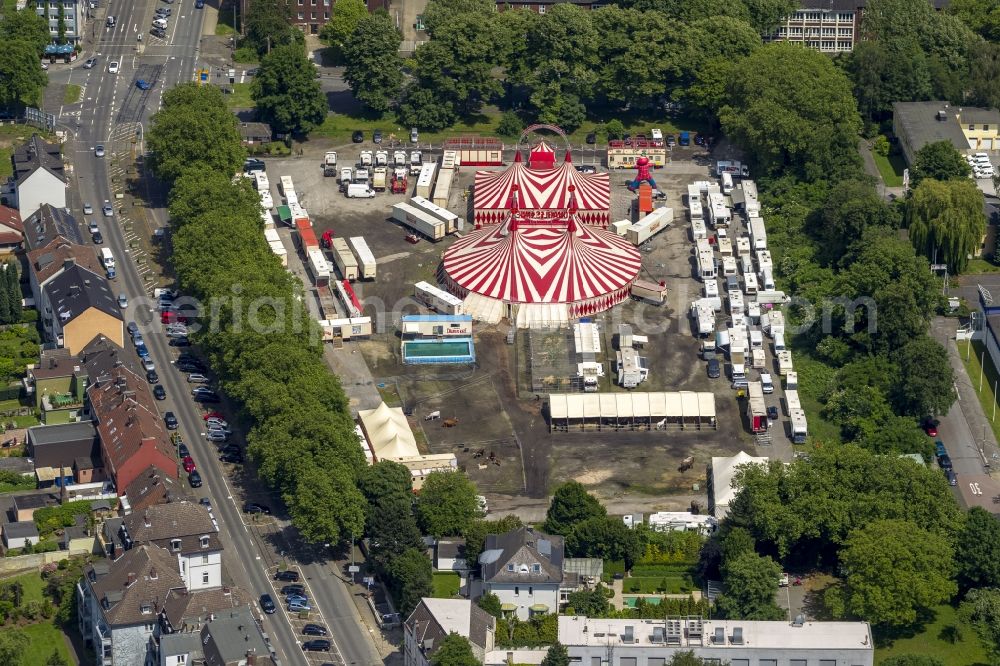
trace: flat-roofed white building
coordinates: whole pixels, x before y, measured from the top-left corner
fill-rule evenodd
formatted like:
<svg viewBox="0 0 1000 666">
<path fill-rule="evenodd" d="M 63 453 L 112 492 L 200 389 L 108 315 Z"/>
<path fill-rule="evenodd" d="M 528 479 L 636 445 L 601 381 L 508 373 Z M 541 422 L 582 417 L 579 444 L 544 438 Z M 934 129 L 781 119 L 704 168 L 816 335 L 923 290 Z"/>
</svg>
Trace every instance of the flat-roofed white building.
<svg viewBox="0 0 1000 666">
<path fill-rule="evenodd" d="M 777 621 L 707 620 L 697 617 L 669 618 L 662 620 L 588 618 L 581 616 L 559 616 L 558 641 L 567 647 L 571 663 L 583 666 L 666 666 L 678 651 L 691 651 L 707 664 L 728 664 L 732 666 L 873 666 L 874 649 L 870 626 L 865 622 L 795 622 Z"/>
</svg>

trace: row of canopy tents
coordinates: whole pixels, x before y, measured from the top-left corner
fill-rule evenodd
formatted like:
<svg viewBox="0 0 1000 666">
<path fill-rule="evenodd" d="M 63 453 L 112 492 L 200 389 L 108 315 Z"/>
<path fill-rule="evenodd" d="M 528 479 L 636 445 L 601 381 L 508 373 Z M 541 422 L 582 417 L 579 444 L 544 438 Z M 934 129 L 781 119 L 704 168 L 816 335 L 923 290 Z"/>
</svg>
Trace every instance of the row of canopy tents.
<svg viewBox="0 0 1000 666">
<path fill-rule="evenodd" d="M 548 394 L 548 407 L 551 431 L 586 430 L 614 430 L 717 429 L 715 398 L 712 392 L 681 392 L 584 393 L 580 394 Z"/>
</svg>

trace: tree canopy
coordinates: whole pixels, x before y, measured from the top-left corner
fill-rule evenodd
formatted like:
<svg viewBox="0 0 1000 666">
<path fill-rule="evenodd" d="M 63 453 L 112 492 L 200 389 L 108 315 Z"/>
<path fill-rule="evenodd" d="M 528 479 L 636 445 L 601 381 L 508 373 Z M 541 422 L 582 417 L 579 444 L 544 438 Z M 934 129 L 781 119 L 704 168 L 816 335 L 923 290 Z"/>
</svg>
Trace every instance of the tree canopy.
<svg viewBox="0 0 1000 666">
<path fill-rule="evenodd" d="M 568 536 L 576 525 L 590 518 L 607 516 L 606 510 L 578 481 L 568 481 L 556 488 L 546 515 L 546 520 L 543 526 L 544 531 L 550 534 Z"/>
<path fill-rule="evenodd" d="M 40 68 L 39 55 L 36 44 L 23 38 L 4 42 L 4 47 L 0 52 L 0 107 L 36 104 L 48 80 L 46 72 Z"/>
<path fill-rule="evenodd" d="M 454 632 L 450 632 L 437 646 L 431 656 L 430 666 L 479 666 L 480 662 L 474 655 L 468 639 Z"/>
<path fill-rule="evenodd" d="M 332 50 L 334 61 L 341 65 L 345 63 L 344 50 L 345 45 L 353 34 L 361 20 L 369 14 L 365 0 L 338 0 L 332 8 L 330 20 L 321 27 L 320 37 Z"/>
<path fill-rule="evenodd" d="M 985 232 L 986 221 L 983 211 L 983 194 L 972 180 L 964 178 L 960 180 L 942 181 L 927 179 L 914 188 L 906 206 L 906 217 L 914 247 L 926 257 L 933 258 L 936 254 L 938 263 L 946 263 L 951 274 L 963 272 L 970 256 L 978 250 Z"/>
<path fill-rule="evenodd" d="M 303 135 L 322 123 L 326 117 L 328 109 L 326 98 L 316 78 L 316 68 L 305 56 L 301 47 L 295 43 L 275 48 L 262 59 L 258 72 L 251 85 L 251 91 L 258 113 L 276 132 Z"/>
<path fill-rule="evenodd" d="M 387 112 L 394 104 L 403 80 L 397 52 L 403 38 L 387 14 L 374 13 L 366 15 L 358 20 L 353 32 L 343 45 L 343 54 L 346 64 L 343 78 L 348 82 L 355 97 L 374 112 Z"/>
<path fill-rule="evenodd" d="M 718 602 L 719 607 L 726 617 L 733 619 L 760 620 L 773 620 L 782 619 L 786 613 L 776 605 L 775 598 L 781 573 L 781 567 L 769 557 L 763 557 L 754 552 L 744 552 L 724 564 L 723 569 L 725 592 Z"/>
<path fill-rule="evenodd" d="M 433 472 L 427 476 L 421 488 L 417 504 L 417 512 L 424 532 L 436 537 L 461 535 L 480 513 L 476 487 L 463 472 L 453 472 Z"/>
<path fill-rule="evenodd" d="M 959 583 L 966 588 L 987 587 L 1000 588 L 1000 520 L 981 507 L 974 507 L 969 510 L 963 527 L 957 536 L 955 558 Z"/>
<path fill-rule="evenodd" d="M 966 623 L 974 627 L 985 649 L 995 661 L 1000 655 L 1000 589 L 994 588 L 972 589 L 959 607 L 959 617 Z"/>
<path fill-rule="evenodd" d="M 941 181 L 967 178 L 971 172 L 971 168 L 964 158 L 954 147 L 950 141 L 944 140 L 930 143 L 917 150 L 913 167 L 910 171 L 910 183 L 912 187 L 918 186 L 923 179 L 927 178 Z"/>
<path fill-rule="evenodd" d="M 40 58 L 44 52 L 44 48 L 52 42 L 47 21 L 36 12 L 36 8 L 32 6 L 16 11 L 6 11 L 0 25 L 0 40 L 5 44 L 15 41 L 24 41 L 34 45 L 36 52 L 36 58 Z"/>
<path fill-rule="evenodd" d="M 410 548 L 392 560 L 389 566 L 389 585 L 395 601 L 397 610 L 405 617 L 411 613 L 423 597 L 429 597 L 433 595 L 432 570 L 430 559 L 418 548 Z"/>
</svg>

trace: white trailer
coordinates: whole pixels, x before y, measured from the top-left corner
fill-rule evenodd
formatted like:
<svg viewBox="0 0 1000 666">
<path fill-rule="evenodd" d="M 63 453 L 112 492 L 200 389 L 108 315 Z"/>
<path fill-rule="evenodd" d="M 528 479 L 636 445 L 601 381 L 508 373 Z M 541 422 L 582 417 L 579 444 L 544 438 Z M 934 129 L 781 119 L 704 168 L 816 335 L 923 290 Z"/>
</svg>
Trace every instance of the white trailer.
<svg viewBox="0 0 1000 666">
<path fill-rule="evenodd" d="M 744 278 L 745 285 L 744 290 L 747 296 L 755 296 L 758 291 L 758 284 L 757 279 L 754 273 L 750 272 L 751 273 L 745 273 Z"/>
<path fill-rule="evenodd" d="M 632 224 L 630 220 L 619 220 L 611 224 L 609 228 L 615 234 L 623 237 L 627 235 L 627 230 Z"/>
<path fill-rule="evenodd" d="M 771 254 L 768 249 L 759 249 L 755 251 L 758 268 L 761 270 L 766 267 L 772 269 L 773 265 Z"/>
<path fill-rule="evenodd" d="M 314 280 L 314 284 L 318 287 L 328 285 L 331 279 L 330 266 L 321 249 L 315 248 L 310 248 L 307 252 L 307 263 Z"/>
<path fill-rule="evenodd" d="M 287 251 L 283 244 L 279 241 L 275 242 L 270 242 L 269 245 L 272 252 L 274 254 L 278 257 L 283 267 L 287 267 Z"/>
<path fill-rule="evenodd" d="M 752 253 L 750 240 L 746 235 L 741 235 L 736 240 L 736 252 L 738 256 L 743 257 L 752 258 Z"/>
<path fill-rule="evenodd" d="M 331 242 L 331 253 L 335 263 L 343 279 L 352 281 L 358 279 L 358 263 L 351 251 L 346 240 L 340 237 L 334 237 Z"/>
<path fill-rule="evenodd" d="M 422 165 L 417 180 L 416 195 L 426 198 L 431 198 L 433 191 L 433 187 L 437 166 L 437 162 L 429 162 Z"/>
<path fill-rule="evenodd" d="M 272 228 L 265 228 L 264 233 L 265 238 L 268 243 L 277 242 L 281 242 L 280 236 L 275 228 L 271 227 Z"/>
<path fill-rule="evenodd" d="M 628 240 L 632 243 L 637 246 L 645 242 L 654 235 L 660 231 L 669 227 L 673 219 L 673 209 L 668 207 L 655 209 L 649 214 L 628 228 L 627 233 Z"/>
<path fill-rule="evenodd" d="M 440 241 L 447 233 L 447 223 L 407 203 L 393 204 L 393 219 L 403 225 L 419 233 L 433 241 Z"/>
<path fill-rule="evenodd" d="M 439 172 L 433 193 L 433 203 L 443 208 L 447 208 L 454 176 L 454 169 L 443 169 Z"/>
<path fill-rule="evenodd" d="M 726 256 L 722 258 L 723 274 L 725 277 L 738 275 L 737 263 L 734 257 L 730 256 Z"/>
<path fill-rule="evenodd" d="M 446 223 L 446 233 L 453 233 L 457 231 L 461 231 L 463 227 L 463 220 L 459 216 L 429 200 L 420 196 L 416 196 L 411 199 L 409 203 L 414 207 Z"/>
<path fill-rule="evenodd" d="M 666 297 L 667 289 L 664 283 L 658 283 L 637 279 L 633 284 L 629 292 L 633 297 L 660 305 L 665 301 Z"/>
<path fill-rule="evenodd" d="M 764 368 L 766 364 L 766 355 L 763 349 L 751 349 L 751 367 L 759 370 Z"/>
<path fill-rule="evenodd" d="M 325 153 L 323 165 L 325 177 L 329 177 L 336 176 L 337 172 L 337 155 L 336 151 L 329 151 Z"/>
<path fill-rule="evenodd" d="M 442 164 L 441 166 L 442 170 L 454 170 L 456 166 L 459 166 L 458 151 L 454 150 L 444 150 L 442 157 Z"/>
<path fill-rule="evenodd" d="M 801 444 L 805 443 L 808 435 L 808 429 L 806 417 L 803 410 L 797 409 L 790 412 L 792 442 L 795 444 Z"/>
<path fill-rule="evenodd" d="M 634 388 L 647 379 L 649 372 L 649 366 L 646 358 L 638 355 L 637 351 L 633 348 L 627 347 L 616 352 L 617 372 L 619 385 L 625 388 Z"/>
<path fill-rule="evenodd" d="M 413 176 L 421 173 L 423 167 L 422 158 L 422 152 L 419 150 L 414 150 L 410 152 L 409 175 Z"/>
<path fill-rule="evenodd" d="M 778 363 L 779 375 L 784 376 L 789 372 L 794 370 L 792 359 L 792 355 L 789 350 L 786 350 L 775 353 Z"/>
<path fill-rule="evenodd" d="M 700 299 L 691 303 L 690 313 L 694 323 L 696 334 L 700 337 L 706 338 L 715 335 L 715 311 L 711 303 L 705 301 L 707 299 Z"/>
<path fill-rule="evenodd" d="M 784 332 L 784 318 L 783 313 L 779 310 L 771 310 L 762 319 L 762 323 L 765 333 L 773 337 Z"/>
<path fill-rule="evenodd" d="M 269 191 L 270 187 L 268 178 L 265 171 L 258 171 L 254 173 L 254 178 L 256 189 L 260 192 Z"/>
<path fill-rule="evenodd" d="M 702 204 L 699 197 L 699 199 L 691 199 L 689 202 L 689 215 L 691 220 L 696 220 L 694 219 L 704 220 Z"/>
<path fill-rule="evenodd" d="M 785 400 L 787 409 L 790 413 L 794 410 L 801 410 L 801 405 L 797 390 L 789 387 L 785 391 Z"/>
<path fill-rule="evenodd" d="M 772 274 L 772 270 L 770 266 L 761 267 L 760 281 L 760 285 L 764 290 L 775 290 L 775 285 Z"/>
<path fill-rule="evenodd" d="M 378 167 L 388 167 L 389 157 L 387 151 L 383 150 L 377 150 L 374 155 L 374 165 Z"/>
<path fill-rule="evenodd" d="M 369 150 L 365 150 L 360 152 L 360 160 L 358 164 L 360 167 L 369 168 L 373 166 L 373 152 Z"/>
<path fill-rule="evenodd" d="M 707 231 L 705 223 L 702 219 L 691 219 L 691 226 L 692 240 L 696 240 L 707 239 Z"/>
<path fill-rule="evenodd" d="M 294 186 L 293 181 L 291 177 L 286 175 L 287 176 L 281 176 L 279 182 L 279 188 L 280 192 L 283 196 L 287 198 L 290 193 L 294 193 Z"/>
<path fill-rule="evenodd" d="M 733 257 L 733 250 L 732 241 L 726 237 L 719 237 L 717 241 L 717 247 L 720 255 L 724 257 Z"/>
<path fill-rule="evenodd" d="M 722 301 L 720 295 L 719 286 L 717 280 L 712 279 L 704 282 L 704 297 L 700 300 L 708 302 L 715 311 L 718 312 L 722 310 Z"/>
<path fill-rule="evenodd" d="M 363 237 L 349 237 L 349 243 L 357 260 L 359 268 L 359 277 L 362 279 L 375 279 L 377 270 L 376 260 L 368 245 Z"/>
<path fill-rule="evenodd" d="M 782 291 L 762 289 L 757 293 L 757 302 L 763 304 L 775 304 L 775 305 L 788 303 L 791 299 Z"/>
<path fill-rule="evenodd" d="M 426 282 L 422 281 L 414 284 L 414 296 L 416 300 L 429 308 L 442 313 L 455 315 L 464 314 L 463 309 L 463 300 Z"/>
<path fill-rule="evenodd" d="M 785 386 L 786 390 L 797 390 L 797 372 L 793 371 L 789 372 L 785 375 Z"/>
<path fill-rule="evenodd" d="M 698 278 L 704 281 L 717 278 L 717 269 L 714 254 L 710 251 L 699 250 L 697 254 L 698 260 Z"/>
<path fill-rule="evenodd" d="M 407 166 L 407 159 L 406 152 L 401 150 L 397 150 L 393 152 L 393 166 L 398 168 Z"/>
<path fill-rule="evenodd" d="M 731 220 L 731 211 L 726 205 L 724 196 L 720 193 L 710 193 L 708 196 L 708 219 L 709 223 L 716 227 L 724 227 L 729 225 Z"/>
<path fill-rule="evenodd" d="M 748 217 L 748 226 L 750 234 L 751 245 L 754 251 L 767 249 L 767 237 L 764 222 L 762 218 L 755 216 Z"/>
<path fill-rule="evenodd" d="M 729 291 L 728 294 L 730 313 L 733 317 L 743 316 L 745 312 L 745 305 L 742 292 L 738 291 Z"/>
</svg>

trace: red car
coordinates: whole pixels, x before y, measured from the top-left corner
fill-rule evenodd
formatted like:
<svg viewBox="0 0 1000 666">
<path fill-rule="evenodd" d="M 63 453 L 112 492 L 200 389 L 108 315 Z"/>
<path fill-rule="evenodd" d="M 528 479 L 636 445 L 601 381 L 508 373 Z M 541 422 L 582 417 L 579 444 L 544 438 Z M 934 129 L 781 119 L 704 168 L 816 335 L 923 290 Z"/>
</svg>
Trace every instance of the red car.
<svg viewBox="0 0 1000 666">
<path fill-rule="evenodd" d="M 213 418 L 223 419 L 224 421 L 224 416 L 220 413 L 216 411 L 212 411 L 207 413 L 203 415 L 203 420 L 207 421 L 208 419 Z"/>
<path fill-rule="evenodd" d="M 938 431 L 937 427 L 940 421 L 934 419 L 926 418 L 921 424 L 922 428 L 928 436 L 933 437 L 938 437 Z"/>
<path fill-rule="evenodd" d="M 196 469 L 195 462 L 191 456 L 186 456 L 182 462 L 184 471 L 189 474 Z"/>
</svg>

